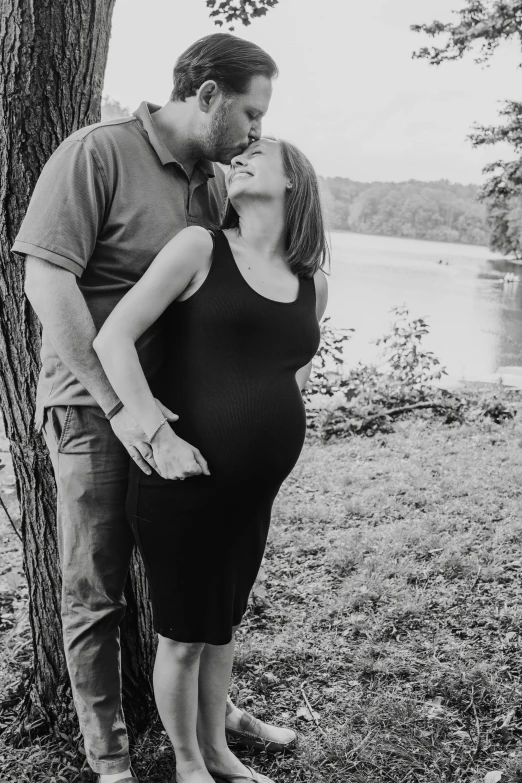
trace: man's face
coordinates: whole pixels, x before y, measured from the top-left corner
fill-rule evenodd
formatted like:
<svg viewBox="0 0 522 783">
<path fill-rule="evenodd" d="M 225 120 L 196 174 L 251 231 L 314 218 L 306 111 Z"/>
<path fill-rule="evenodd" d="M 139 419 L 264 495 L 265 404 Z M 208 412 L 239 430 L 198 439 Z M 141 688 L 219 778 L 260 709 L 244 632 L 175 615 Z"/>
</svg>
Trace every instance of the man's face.
<svg viewBox="0 0 522 783">
<path fill-rule="evenodd" d="M 202 155 L 207 159 L 228 165 L 233 157 L 243 152 L 251 142 L 261 138 L 262 120 L 268 108 L 272 92 L 272 81 L 267 77 L 260 75 L 253 77 L 247 93 L 224 97 L 214 113 L 209 119 L 209 123 L 201 141 Z"/>
</svg>

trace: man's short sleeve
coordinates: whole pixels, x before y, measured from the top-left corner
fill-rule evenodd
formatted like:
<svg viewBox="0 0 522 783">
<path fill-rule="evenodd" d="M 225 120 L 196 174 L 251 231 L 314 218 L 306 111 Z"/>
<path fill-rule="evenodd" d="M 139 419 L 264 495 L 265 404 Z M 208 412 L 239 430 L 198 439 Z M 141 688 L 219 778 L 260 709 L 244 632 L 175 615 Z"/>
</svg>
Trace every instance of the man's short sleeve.
<svg viewBox="0 0 522 783">
<path fill-rule="evenodd" d="M 108 201 L 106 183 L 95 153 L 83 140 L 64 141 L 56 150 L 45 165 L 34 189 L 28 209 L 12 248 L 13 252 L 42 258 L 66 269 L 80 277 L 94 251 L 97 237 L 103 225 L 105 206 Z"/>
</svg>

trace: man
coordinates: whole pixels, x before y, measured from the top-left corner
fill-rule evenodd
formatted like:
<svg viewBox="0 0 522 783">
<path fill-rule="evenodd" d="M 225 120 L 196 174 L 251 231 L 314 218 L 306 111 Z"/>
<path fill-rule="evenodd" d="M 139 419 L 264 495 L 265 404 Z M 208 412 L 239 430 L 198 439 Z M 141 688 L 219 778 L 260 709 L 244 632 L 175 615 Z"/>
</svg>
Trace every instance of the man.
<svg viewBox="0 0 522 783">
<path fill-rule="evenodd" d="M 62 613 L 66 657 L 88 761 L 101 783 L 136 780 L 131 771 L 126 730 L 121 705 L 119 628 L 125 609 L 123 591 L 133 547 L 130 529 L 124 516 L 129 454 L 147 474 L 154 468 L 149 442 L 115 396 L 92 347 L 94 337 L 111 310 L 148 267 L 159 250 L 182 228 L 194 224 L 209 227 L 219 224 L 225 193 L 223 172 L 210 161 L 227 163 L 261 135 L 261 121 L 268 108 L 277 65 L 257 45 L 228 34 L 214 34 L 196 42 L 178 58 L 174 71 L 174 88 L 169 101 L 162 108 L 143 102 L 133 116 L 88 126 L 69 136 L 55 151 L 42 171 L 12 251 L 26 255 L 26 293 L 43 325 L 42 368 L 37 391 L 35 427 L 42 430 L 53 461 L 58 497 L 58 543 L 63 576 Z M 241 741 L 275 750 L 295 744 L 295 732 L 262 723 L 228 702 L 227 730 Z M 150 378 L 161 362 L 161 327 L 154 327 L 137 345 L 144 370 Z M 172 422 L 178 417 L 157 403 Z"/>
</svg>

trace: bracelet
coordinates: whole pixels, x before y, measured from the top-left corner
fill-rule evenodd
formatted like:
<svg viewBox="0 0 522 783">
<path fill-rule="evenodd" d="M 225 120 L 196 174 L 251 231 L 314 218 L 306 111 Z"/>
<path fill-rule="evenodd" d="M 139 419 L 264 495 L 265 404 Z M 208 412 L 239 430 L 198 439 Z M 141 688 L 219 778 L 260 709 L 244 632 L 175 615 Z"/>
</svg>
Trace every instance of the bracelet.
<svg viewBox="0 0 522 783">
<path fill-rule="evenodd" d="M 157 433 L 164 423 L 168 422 L 168 418 L 164 418 L 152 434 L 148 439 L 149 443 L 151 443 L 154 437 Z"/>
<path fill-rule="evenodd" d="M 106 419 L 109 420 L 124 407 L 123 403 L 120 401 L 118 401 L 109 412 L 105 414 Z"/>
</svg>

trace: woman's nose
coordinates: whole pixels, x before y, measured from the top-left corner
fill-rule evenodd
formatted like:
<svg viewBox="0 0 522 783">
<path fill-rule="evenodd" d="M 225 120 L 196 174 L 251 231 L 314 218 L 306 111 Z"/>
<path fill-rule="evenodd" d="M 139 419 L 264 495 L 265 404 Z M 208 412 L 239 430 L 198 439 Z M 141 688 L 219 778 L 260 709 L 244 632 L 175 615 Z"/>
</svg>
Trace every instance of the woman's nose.
<svg viewBox="0 0 522 783">
<path fill-rule="evenodd" d="M 242 154 L 240 154 L 231 159 L 231 161 L 230 165 L 234 168 L 246 165 L 246 160 Z"/>
</svg>

